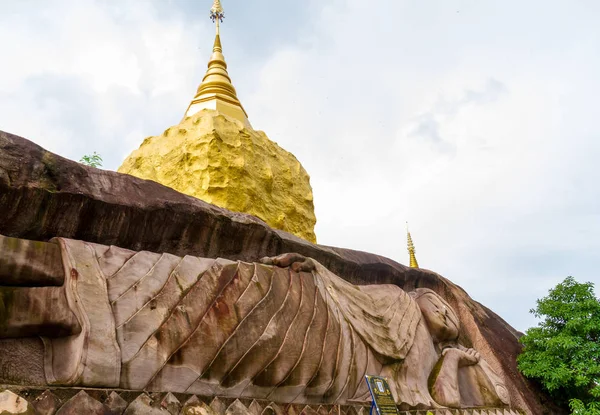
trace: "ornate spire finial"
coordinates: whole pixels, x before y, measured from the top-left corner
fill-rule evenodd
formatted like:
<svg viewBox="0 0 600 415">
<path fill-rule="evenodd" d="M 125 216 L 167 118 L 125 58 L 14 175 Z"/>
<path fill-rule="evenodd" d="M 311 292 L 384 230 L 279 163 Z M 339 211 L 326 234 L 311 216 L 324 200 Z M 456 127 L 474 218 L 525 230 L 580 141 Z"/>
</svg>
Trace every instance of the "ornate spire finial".
<svg viewBox="0 0 600 415">
<path fill-rule="evenodd" d="M 222 23 L 224 18 L 224 13 L 220 0 L 214 0 L 213 5 L 210 11 L 210 17 L 212 21 L 216 23 L 216 33 L 218 37 L 220 30 L 220 23 Z"/>
<path fill-rule="evenodd" d="M 218 20 L 222 23 L 224 16 L 225 18 L 224 13 L 220 0 L 214 0 L 213 5 L 210 11 L 210 17 L 214 23 L 217 19 Z"/>
<path fill-rule="evenodd" d="M 419 267 L 415 254 L 415 249 L 408 227 L 408 222 L 406 222 L 407 241 L 408 249 L 410 260 L 410 265 L 408 265 L 412 268 L 419 268 Z"/>
</svg>

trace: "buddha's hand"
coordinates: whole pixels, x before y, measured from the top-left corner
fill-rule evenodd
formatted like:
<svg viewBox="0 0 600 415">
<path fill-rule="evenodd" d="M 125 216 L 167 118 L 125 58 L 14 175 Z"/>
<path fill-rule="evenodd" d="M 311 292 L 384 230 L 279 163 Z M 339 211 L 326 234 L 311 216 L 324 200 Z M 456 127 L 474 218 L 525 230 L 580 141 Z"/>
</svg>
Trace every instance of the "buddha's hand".
<svg viewBox="0 0 600 415">
<path fill-rule="evenodd" d="M 80 323 L 68 304 L 66 291 L 69 286 L 64 284 L 65 278 L 60 248 L 58 244 L 0 236 L 0 338 L 19 338 L 43 336 L 48 337 L 61 337 L 79 333 L 81 329 Z"/>
<path fill-rule="evenodd" d="M 258 262 L 269 265 L 273 265 L 284 268 L 289 267 L 296 272 L 311 272 L 316 269 L 316 265 L 315 261 L 300 254 L 296 253 L 286 253 L 281 255 L 272 257 L 264 257 Z"/>
<path fill-rule="evenodd" d="M 480 359 L 480 354 L 475 350 L 471 348 L 467 349 L 447 348 L 442 351 L 442 355 L 445 359 L 449 359 L 457 361 L 459 367 L 468 366 L 474 365 L 478 363 Z"/>
</svg>

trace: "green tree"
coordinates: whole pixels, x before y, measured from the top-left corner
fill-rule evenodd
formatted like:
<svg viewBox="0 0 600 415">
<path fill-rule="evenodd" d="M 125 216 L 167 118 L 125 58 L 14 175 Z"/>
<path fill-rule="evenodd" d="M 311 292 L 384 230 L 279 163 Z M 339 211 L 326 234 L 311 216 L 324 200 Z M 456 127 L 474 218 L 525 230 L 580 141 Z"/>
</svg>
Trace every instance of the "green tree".
<svg viewBox="0 0 600 415">
<path fill-rule="evenodd" d="M 594 285 L 590 283 L 578 283 L 573 277 L 569 277 L 550 290 L 548 296 L 537 301 L 537 307 L 530 312 L 542 320 L 538 327 L 530 328 L 521 339 L 524 349 L 518 360 L 519 369 L 526 377 L 538 380 L 557 402 L 565 406 L 569 405 L 573 414 L 580 415 L 600 415 L 600 301 L 594 294 Z"/>
<path fill-rule="evenodd" d="M 85 155 L 81 158 L 79 162 L 85 165 L 90 166 L 95 168 L 103 166 L 102 165 L 102 161 L 103 163 L 102 157 L 94 151 L 95 152 L 91 155 Z"/>
<path fill-rule="evenodd" d="M 600 402 L 596 401 L 590 402 L 587 404 L 578 399 L 571 399 L 570 403 L 570 407 L 573 415 L 600 415 Z"/>
</svg>

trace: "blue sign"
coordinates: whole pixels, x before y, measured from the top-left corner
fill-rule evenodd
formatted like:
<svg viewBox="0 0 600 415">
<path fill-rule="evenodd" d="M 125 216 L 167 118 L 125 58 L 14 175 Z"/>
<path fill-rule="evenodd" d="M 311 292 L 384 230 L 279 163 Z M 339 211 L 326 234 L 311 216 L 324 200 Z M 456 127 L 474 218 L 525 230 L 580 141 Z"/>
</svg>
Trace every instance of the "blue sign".
<svg viewBox="0 0 600 415">
<path fill-rule="evenodd" d="M 386 378 L 366 375 L 365 379 L 368 385 L 372 398 L 371 414 L 373 414 L 373 408 L 375 408 L 377 415 L 400 415 L 388 384 Z"/>
</svg>

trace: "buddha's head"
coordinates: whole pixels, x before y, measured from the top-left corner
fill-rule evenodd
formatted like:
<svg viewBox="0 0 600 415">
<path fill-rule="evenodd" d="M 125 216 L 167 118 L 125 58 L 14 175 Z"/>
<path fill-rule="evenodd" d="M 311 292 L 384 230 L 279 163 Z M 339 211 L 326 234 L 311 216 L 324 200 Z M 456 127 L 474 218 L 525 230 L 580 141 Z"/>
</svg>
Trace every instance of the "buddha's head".
<svg viewBox="0 0 600 415">
<path fill-rule="evenodd" d="M 433 338 L 438 342 L 450 341 L 458 338 L 459 322 L 458 317 L 448 303 L 432 290 L 424 288 L 419 288 L 410 293 L 417 303 L 422 313 L 424 319 Z"/>
</svg>

